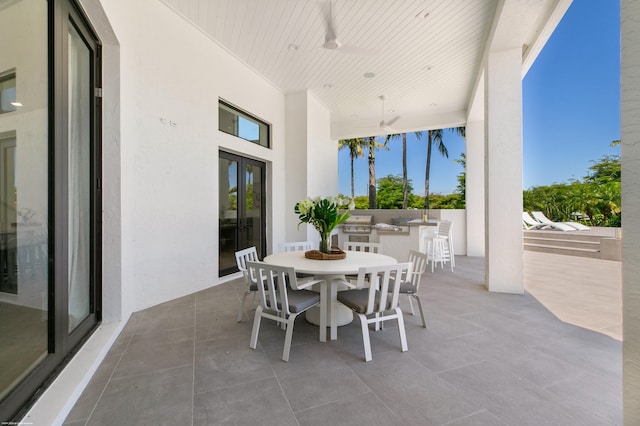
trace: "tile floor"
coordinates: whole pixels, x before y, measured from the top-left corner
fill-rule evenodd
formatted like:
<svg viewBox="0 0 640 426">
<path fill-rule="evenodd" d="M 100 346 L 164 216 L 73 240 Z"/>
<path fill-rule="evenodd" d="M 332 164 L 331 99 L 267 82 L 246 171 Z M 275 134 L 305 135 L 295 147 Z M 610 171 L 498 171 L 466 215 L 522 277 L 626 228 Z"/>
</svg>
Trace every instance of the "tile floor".
<svg viewBox="0 0 640 426">
<path fill-rule="evenodd" d="M 400 352 L 396 326 L 390 323 L 381 332 L 371 333 L 373 361 L 364 363 L 359 321 L 338 329 L 338 340 L 320 344 L 317 328 L 300 319 L 296 322 L 289 364 L 280 361 L 284 334 L 272 321 L 263 321 L 257 350 L 248 348 L 252 312 L 247 312 L 244 322 L 236 323 L 235 319 L 242 289 L 239 281 L 222 285 L 142 311 L 133 315 L 67 419 L 66 425 L 382 425 L 519 425 L 622 425 L 621 342 L 606 335 L 560 321 L 531 295 L 490 294 L 484 286 L 484 259 L 457 256 L 455 273 L 446 269 L 424 274 L 421 291 L 429 328 L 422 328 L 418 316 L 405 315 L 409 352 Z M 570 279 L 571 274 L 563 270 L 560 281 Z M 561 265 L 567 256 L 553 256 Z"/>
</svg>

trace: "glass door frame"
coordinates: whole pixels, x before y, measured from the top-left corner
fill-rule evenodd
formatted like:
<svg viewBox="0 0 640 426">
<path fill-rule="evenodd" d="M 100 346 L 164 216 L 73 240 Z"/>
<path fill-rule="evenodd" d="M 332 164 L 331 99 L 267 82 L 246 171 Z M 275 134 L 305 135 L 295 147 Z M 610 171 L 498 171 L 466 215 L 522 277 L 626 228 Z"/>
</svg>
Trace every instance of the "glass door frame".
<svg viewBox="0 0 640 426">
<path fill-rule="evenodd" d="M 266 255 L 266 175 L 266 169 L 267 165 L 265 162 L 220 150 L 218 161 L 222 159 L 238 162 L 237 173 L 237 224 L 235 232 L 235 237 L 236 244 L 235 251 L 247 248 L 249 244 L 246 231 L 248 227 L 247 222 L 248 221 L 245 203 L 241 203 L 240 200 L 244 200 L 246 195 L 245 191 L 247 186 L 245 170 L 247 165 L 254 165 L 260 168 L 261 172 L 259 189 L 261 193 L 262 202 L 260 208 L 260 218 L 259 222 L 261 239 L 260 243 L 256 247 L 260 259 Z M 219 270 L 219 277 L 238 272 L 237 266 L 228 268 Z M 257 190 L 254 186 L 253 191 Z"/>
<path fill-rule="evenodd" d="M 56 108 L 56 113 L 63 115 L 57 123 L 66 123 L 61 128 L 60 140 L 57 131 L 54 152 L 62 157 L 56 159 L 56 165 L 64 165 L 56 168 L 55 187 L 53 191 L 55 199 L 50 202 L 50 208 L 54 208 L 56 253 L 61 253 L 57 257 L 55 273 L 56 291 L 55 314 L 57 318 L 55 334 L 62 338 L 61 351 L 66 352 L 80 345 L 101 320 L 101 259 L 102 255 L 101 220 L 102 205 L 101 198 L 101 111 L 101 97 L 96 93 L 101 85 L 101 47 L 94 30 L 89 26 L 88 21 L 77 8 L 72 5 L 72 0 L 67 0 L 68 8 L 64 13 L 59 34 L 64 38 L 58 45 L 61 50 L 61 73 L 62 80 L 60 85 L 61 91 L 55 96 L 65 98 L 65 104 L 61 109 Z M 90 304 L 89 315 L 69 333 L 69 314 L 68 310 L 69 296 L 68 282 L 69 246 L 68 236 L 69 172 L 69 134 L 68 119 L 69 94 L 68 45 L 67 39 L 69 31 L 68 25 L 72 25 L 91 52 L 90 81 L 94 83 L 91 92 L 90 132 L 91 138 L 90 161 L 90 180 L 91 184 L 90 197 L 90 281 Z"/>
<path fill-rule="evenodd" d="M 101 46 L 95 32 L 75 0 L 47 0 L 48 88 L 48 268 L 47 355 L 0 403 L 0 421 L 17 421 L 24 415 L 42 392 L 52 381 L 100 323 L 102 302 L 101 293 L 102 255 L 101 218 L 102 212 L 101 179 L 101 95 L 97 89 L 101 84 Z M 90 314 L 72 332 L 68 333 L 68 278 L 68 195 L 68 95 L 68 39 L 69 25 L 73 25 L 91 52 L 90 82 L 92 86 L 91 91 L 90 131 L 91 139 L 90 240 Z"/>
</svg>

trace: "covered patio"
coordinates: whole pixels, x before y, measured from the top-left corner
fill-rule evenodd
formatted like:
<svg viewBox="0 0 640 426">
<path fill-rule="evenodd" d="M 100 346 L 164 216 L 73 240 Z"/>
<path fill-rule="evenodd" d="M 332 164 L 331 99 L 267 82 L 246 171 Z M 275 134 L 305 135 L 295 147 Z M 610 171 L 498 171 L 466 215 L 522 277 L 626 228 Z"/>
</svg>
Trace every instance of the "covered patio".
<svg viewBox="0 0 640 426">
<path fill-rule="evenodd" d="M 640 67 L 640 0 L 622 0 L 622 145 L 624 233 L 621 264 L 624 311 L 623 341 L 560 320 L 561 314 L 547 308 L 527 286 L 529 274 L 543 274 L 532 253 L 523 253 L 522 212 L 521 80 L 572 1 L 568 0 L 422 1 L 398 2 L 348 2 L 336 20 L 344 46 L 374 39 L 379 55 L 340 62 L 342 52 L 326 51 L 326 1 L 320 14 L 315 1 L 280 0 L 255 4 L 245 1 L 151 0 L 125 1 L 77 0 L 101 41 L 102 232 L 100 326 L 25 416 L 24 421 L 45 424 L 159 423 L 178 424 L 253 423 L 328 424 L 333 423 L 471 425 L 529 424 L 596 425 L 622 424 L 622 387 L 626 425 L 640 420 L 640 325 L 639 212 L 640 98 L 638 71 Z M 315 230 L 299 227 L 292 207 L 301 198 L 337 192 L 337 139 L 381 134 L 379 95 L 391 101 L 398 89 L 396 132 L 467 126 L 466 255 L 459 258 L 455 271 L 426 272 L 421 290 L 427 311 L 428 329 L 419 328 L 417 317 L 406 317 L 409 351 L 400 353 L 393 326 L 372 336 L 373 362 L 363 363 L 357 321 L 339 330 L 339 340 L 322 344 L 315 339 L 316 328 L 299 320 L 289 365 L 279 361 L 282 332 L 265 323 L 258 350 L 248 349 L 249 317 L 237 324 L 238 276 L 220 274 L 220 221 L 225 214 L 218 197 L 225 190 L 219 160 L 222 152 L 261 162 L 265 169 L 264 244 L 268 254 L 284 242 L 318 239 Z M 217 114 L 224 101 L 269 125 L 269 147 L 222 132 Z M 401 71 L 402 58 L 384 56 L 400 50 L 423 59 L 411 74 Z M 296 80 L 284 70 L 295 62 L 300 76 L 307 67 L 323 79 Z M 421 51 L 417 40 L 436 47 L 441 66 Z M 446 8 L 439 23 L 416 33 L 418 25 Z M 305 31 L 281 31 L 284 23 L 301 24 Z M 394 39 L 396 28 L 409 29 L 404 38 Z M 313 58 L 304 57 L 308 41 L 313 43 Z M 620 330 L 617 323 L 602 325 L 602 329 Z M 281 81 L 266 72 L 278 68 Z M 368 67 L 385 62 L 380 73 Z M 460 34 L 443 37 L 445 30 L 457 30 Z M 386 73 L 389 80 L 368 84 Z M 568 268 L 560 279 L 567 280 L 572 276 Z M 293 34 L 304 38 L 297 48 Z M 361 130 L 372 123 L 378 131 Z"/>
<path fill-rule="evenodd" d="M 601 285 L 598 294 L 584 287 L 583 258 L 525 251 L 525 282 L 537 289 L 556 290 L 555 297 L 544 297 L 545 303 L 561 302 L 551 311 L 528 292 L 525 296 L 489 293 L 483 284 L 484 264 L 483 258 L 462 256 L 457 259 L 455 271 L 439 269 L 424 274 L 420 293 L 425 305 L 428 329 L 421 328 L 419 316 L 405 316 L 409 352 L 400 353 L 397 331 L 392 321 L 383 331 L 372 333 L 373 362 L 363 363 L 362 338 L 358 320 L 339 329 L 339 340 L 319 343 L 316 328 L 301 318 L 296 323 L 290 362 L 280 360 L 284 333 L 272 323 L 265 324 L 256 351 L 248 347 L 253 311 L 248 311 L 242 323 L 234 322 L 243 285 L 233 281 L 134 314 L 64 423 L 69 425 L 94 424 L 195 424 L 327 425 L 348 424 L 377 425 L 618 425 L 622 424 L 621 342 L 595 330 L 608 329 L 619 318 L 620 262 L 593 260 L 588 274 Z M 561 295 L 581 289 L 580 301 L 598 302 L 613 313 L 595 322 L 588 307 L 576 321 L 588 326 L 575 326 L 559 319 L 574 309 Z"/>
</svg>

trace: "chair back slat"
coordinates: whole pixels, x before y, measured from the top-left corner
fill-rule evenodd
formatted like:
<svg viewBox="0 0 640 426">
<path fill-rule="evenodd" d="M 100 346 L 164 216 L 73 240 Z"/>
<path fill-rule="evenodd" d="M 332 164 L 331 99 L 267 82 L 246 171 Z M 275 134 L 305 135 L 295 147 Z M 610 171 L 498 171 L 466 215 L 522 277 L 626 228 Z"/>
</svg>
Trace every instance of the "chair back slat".
<svg viewBox="0 0 640 426">
<path fill-rule="evenodd" d="M 297 242 L 286 242 L 281 244 L 281 252 L 300 251 L 306 251 L 313 250 L 314 246 L 313 242 L 309 241 L 301 241 Z"/>
<path fill-rule="evenodd" d="M 442 220 L 441 222 L 440 220 L 438 227 L 437 236 L 442 237 L 449 237 L 450 230 L 452 225 L 452 222 L 447 220 Z"/>
<path fill-rule="evenodd" d="M 414 250 L 410 250 L 408 261 L 412 264 L 412 273 L 408 275 L 407 280 L 414 286 L 416 293 L 419 289 L 422 275 L 426 270 L 428 262 L 428 255 L 424 253 Z"/>
<path fill-rule="evenodd" d="M 407 262 L 394 265 L 389 265 L 360 268 L 357 281 L 357 288 L 369 287 L 367 304 L 365 315 L 394 309 L 398 306 L 399 292 L 403 274 L 407 276 L 411 275 L 411 263 Z"/>
<path fill-rule="evenodd" d="M 235 252 L 236 261 L 238 269 L 242 272 L 246 280 L 250 280 L 252 283 L 257 281 L 256 277 L 249 272 L 247 266 L 247 262 L 259 262 L 257 251 L 255 246 Z"/>
<path fill-rule="evenodd" d="M 297 282 L 294 268 L 270 265 L 260 262 L 247 262 L 249 271 L 254 271 L 255 276 L 259 277 L 258 282 L 258 291 L 260 295 L 260 301 L 263 308 L 274 311 L 278 313 L 283 312 L 290 316 L 287 287 L 297 288 Z"/>
</svg>

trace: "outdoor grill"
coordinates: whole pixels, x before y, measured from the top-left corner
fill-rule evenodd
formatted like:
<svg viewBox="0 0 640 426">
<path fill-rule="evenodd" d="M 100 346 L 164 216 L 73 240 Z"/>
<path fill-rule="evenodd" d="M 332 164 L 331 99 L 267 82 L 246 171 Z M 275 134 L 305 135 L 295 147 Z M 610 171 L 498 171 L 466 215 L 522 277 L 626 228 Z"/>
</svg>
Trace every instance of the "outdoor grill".
<svg viewBox="0 0 640 426">
<path fill-rule="evenodd" d="M 372 216 L 368 215 L 353 215 L 341 225 L 341 230 L 343 233 L 356 234 L 370 234 L 372 227 Z"/>
</svg>

